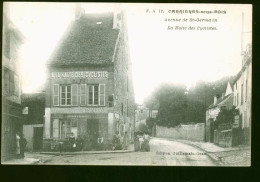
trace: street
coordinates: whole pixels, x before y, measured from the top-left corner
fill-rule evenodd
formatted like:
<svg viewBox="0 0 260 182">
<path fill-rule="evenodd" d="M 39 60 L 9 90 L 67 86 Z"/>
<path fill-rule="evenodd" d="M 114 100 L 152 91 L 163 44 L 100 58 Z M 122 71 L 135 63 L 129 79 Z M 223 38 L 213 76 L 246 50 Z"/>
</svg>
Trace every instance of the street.
<svg viewBox="0 0 260 182">
<path fill-rule="evenodd" d="M 186 144 L 176 141 L 172 141 L 165 139 L 152 138 L 150 141 L 151 152 L 141 152 L 119 153 L 93 154 L 71 155 L 59 155 L 61 156 L 39 154 L 35 153 L 28 153 L 29 157 L 34 157 L 40 159 L 40 164 L 61 165 L 142 165 L 149 166 L 151 165 L 160 166 L 214 166 L 219 165 L 210 158 L 207 154 L 200 150 L 196 148 Z"/>
</svg>

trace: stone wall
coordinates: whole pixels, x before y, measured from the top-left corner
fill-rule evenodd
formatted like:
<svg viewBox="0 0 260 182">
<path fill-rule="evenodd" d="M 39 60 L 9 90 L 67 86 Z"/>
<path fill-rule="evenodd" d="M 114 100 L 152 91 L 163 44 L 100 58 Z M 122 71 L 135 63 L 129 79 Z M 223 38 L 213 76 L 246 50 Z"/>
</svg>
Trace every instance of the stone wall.
<svg viewBox="0 0 260 182">
<path fill-rule="evenodd" d="M 181 139 L 195 141 L 204 141 L 205 125 L 204 123 L 197 123 L 199 124 L 189 125 L 180 125 L 174 128 L 160 127 L 162 126 L 156 126 L 156 137 L 167 138 L 177 139 Z"/>
</svg>

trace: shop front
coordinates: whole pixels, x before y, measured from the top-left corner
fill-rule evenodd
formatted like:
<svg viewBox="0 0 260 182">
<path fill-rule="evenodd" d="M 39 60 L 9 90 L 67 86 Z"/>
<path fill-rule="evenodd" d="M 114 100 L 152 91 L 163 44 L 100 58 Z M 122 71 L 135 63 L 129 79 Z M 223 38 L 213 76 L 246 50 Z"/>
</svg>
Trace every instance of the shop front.
<svg viewBox="0 0 260 182">
<path fill-rule="evenodd" d="M 52 108 L 50 115 L 50 121 L 49 126 L 45 125 L 45 135 L 50 136 L 45 138 L 45 150 L 59 150 L 59 146 L 60 142 L 66 143 L 68 141 L 75 140 L 76 144 L 78 140 L 82 142 L 78 145 L 83 145 L 84 142 L 88 146 L 82 146 L 77 150 L 97 150 L 99 144 L 102 144 L 103 149 L 109 148 L 110 143 L 111 144 L 114 131 L 113 113 L 109 113 L 106 108 L 84 108 L 70 109 L 70 113 L 67 108 Z"/>
</svg>

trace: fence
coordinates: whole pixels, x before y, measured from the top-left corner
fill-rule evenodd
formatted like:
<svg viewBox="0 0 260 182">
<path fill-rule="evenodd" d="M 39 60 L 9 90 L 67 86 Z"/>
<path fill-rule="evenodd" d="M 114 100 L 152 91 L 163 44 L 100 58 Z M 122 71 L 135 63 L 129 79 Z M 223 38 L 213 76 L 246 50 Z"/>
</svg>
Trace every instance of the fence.
<svg viewBox="0 0 260 182">
<path fill-rule="evenodd" d="M 203 123 L 197 123 L 199 124 L 189 125 L 180 125 L 176 127 L 172 128 L 169 128 L 160 126 L 156 126 L 156 137 L 166 138 L 181 139 L 195 141 L 204 141 L 205 128 L 205 124 Z"/>
</svg>

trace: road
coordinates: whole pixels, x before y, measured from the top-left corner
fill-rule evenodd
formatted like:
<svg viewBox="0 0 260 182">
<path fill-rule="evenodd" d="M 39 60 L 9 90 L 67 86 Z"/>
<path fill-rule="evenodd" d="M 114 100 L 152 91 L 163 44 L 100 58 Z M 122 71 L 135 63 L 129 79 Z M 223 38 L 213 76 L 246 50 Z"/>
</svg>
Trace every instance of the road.
<svg viewBox="0 0 260 182">
<path fill-rule="evenodd" d="M 149 166 L 153 165 L 158 166 L 215 166 L 218 164 L 214 161 L 205 153 L 199 149 L 189 145 L 180 142 L 164 139 L 153 138 L 150 142 L 151 152 L 141 152 L 119 153 L 95 154 L 72 155 L 60 156 L 47 156 L 42 155 L 38 156 L 41 160 L 42 164 L 71 165 L 140 165 Z"/>
</svg>

